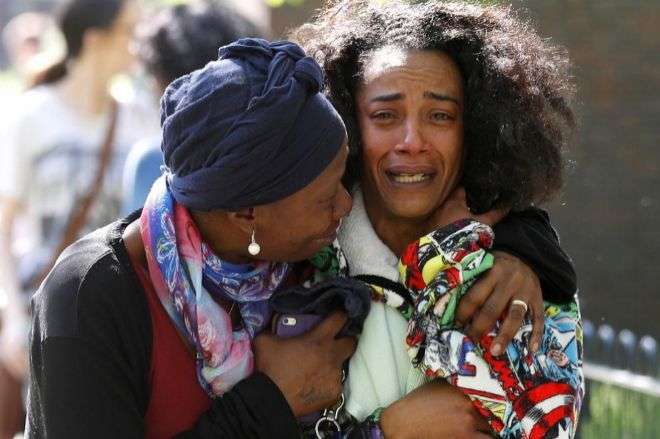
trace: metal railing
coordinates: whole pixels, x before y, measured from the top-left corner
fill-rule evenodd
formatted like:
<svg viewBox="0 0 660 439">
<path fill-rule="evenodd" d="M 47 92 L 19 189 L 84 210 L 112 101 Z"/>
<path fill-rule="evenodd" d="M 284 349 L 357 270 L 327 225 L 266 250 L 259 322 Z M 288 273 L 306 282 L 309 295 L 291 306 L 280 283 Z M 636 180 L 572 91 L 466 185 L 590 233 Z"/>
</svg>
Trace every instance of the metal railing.
<svg viewBox="0 0 660 439">
<path fill-rule="evenodd" d="M 605 439 L 609 438 L 652 439 L 660 438 L 660 370 L 657 341 L 654 337 L 647 335 L 640 337 L 628 329 L 617 331 L 609 325 L 603 324 L 597 327 L 590 321 L 584 320 L 584 337 L 585 359 L 584 371 L 587 388 L 587 395 L 583 406 L 578 435 L 580 439 Z"/>
</svg>

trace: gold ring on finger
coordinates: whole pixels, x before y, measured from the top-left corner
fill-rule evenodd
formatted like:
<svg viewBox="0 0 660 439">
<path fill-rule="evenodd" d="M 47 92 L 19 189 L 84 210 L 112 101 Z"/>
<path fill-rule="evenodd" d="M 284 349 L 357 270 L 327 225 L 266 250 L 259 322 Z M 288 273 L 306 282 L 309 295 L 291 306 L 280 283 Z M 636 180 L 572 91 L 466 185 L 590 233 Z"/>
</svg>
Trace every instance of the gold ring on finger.
<svg viewBox="0 0 660 439">
<path fill-rule="evenodd" d="M 510 306 L 519 306 L 523 307 L 524 313 L 525 314 L 526 314 L 528 310 L 528 306 L 526 302 L 522 300 L 517 299 L 513 299 L 511 302 Z"/>
</svg>

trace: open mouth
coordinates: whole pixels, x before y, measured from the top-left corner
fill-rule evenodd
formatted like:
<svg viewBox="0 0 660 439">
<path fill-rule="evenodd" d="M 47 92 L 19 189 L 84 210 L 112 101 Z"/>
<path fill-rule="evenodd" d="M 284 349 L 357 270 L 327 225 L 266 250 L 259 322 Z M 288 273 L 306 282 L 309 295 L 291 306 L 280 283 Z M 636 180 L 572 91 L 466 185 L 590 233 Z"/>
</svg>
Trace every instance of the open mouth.
<svg viewBox="0 0 660 439">
<path fill-rule="evenodd" d="M 429 170 L 387 170 L 386 174 L 390 181 L 396 184 L 403 185 L 413 185 L 426 183 L 435 177 L 436 173 Z"/>
<path fill-rule="evenodd" d="M 433 178 L 433 174 L 423 173 L 417 173 L 413 174 L 407 173 L 396 173 L 388 172 L 387 174 L 390 179 L 396 183 L 405 184 L 410 184 L 421 183 L 429 180 Z"/>
</svg>

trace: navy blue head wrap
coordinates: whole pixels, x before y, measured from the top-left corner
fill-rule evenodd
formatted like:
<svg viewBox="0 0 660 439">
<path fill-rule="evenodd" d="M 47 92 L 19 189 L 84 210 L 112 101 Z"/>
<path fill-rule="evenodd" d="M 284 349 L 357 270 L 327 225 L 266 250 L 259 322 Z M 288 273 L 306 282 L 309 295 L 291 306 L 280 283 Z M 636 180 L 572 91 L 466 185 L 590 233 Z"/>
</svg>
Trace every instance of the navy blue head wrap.
<svg viewBox="0 0 660 439">
<path fill-rule="evenodd" d="M 162 148 L 168 172 L 168 186 L 177 202 L 196 210 L 233 210 L 269 203 L 285 198 L 309 184 L 325 169 L 338 153 L 346 135 L 344 124 L 336 111 L 320 91 L 323 80 L 322 71 L 316 62 L 305 54 L 299 46 L 290 42 L 270 42 L 260 39 L 246 38 L 220 48 L 218 60 L 197 71 L 176 80 L 168 87 L 161 101 L 161 120 L 163 131 Z"/>
</svg>

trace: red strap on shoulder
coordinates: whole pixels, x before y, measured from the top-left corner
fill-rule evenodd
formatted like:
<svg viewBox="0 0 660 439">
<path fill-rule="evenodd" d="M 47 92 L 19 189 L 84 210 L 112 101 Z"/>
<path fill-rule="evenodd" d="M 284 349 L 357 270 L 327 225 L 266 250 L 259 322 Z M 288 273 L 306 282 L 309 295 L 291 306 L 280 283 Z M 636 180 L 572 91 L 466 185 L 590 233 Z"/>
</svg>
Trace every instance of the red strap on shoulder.
<svg viewBox="0 0 660 439">
<path fill-rule="evenodd" d="M 150 400 L 144 420 L 145 424 L 145 438 L 150 439 L 170 438 L 183 431 L 191 429 L 200 417 L 211 406 L 211 401 L 198 382 L 194 357 L 180 336 L 159 299 L 149 279 L 146 269 L 132 261 L 134 268 L 143 287 L 147 300 L 151 317 L 153 338 L 150 373 Z"/>
</svg>

